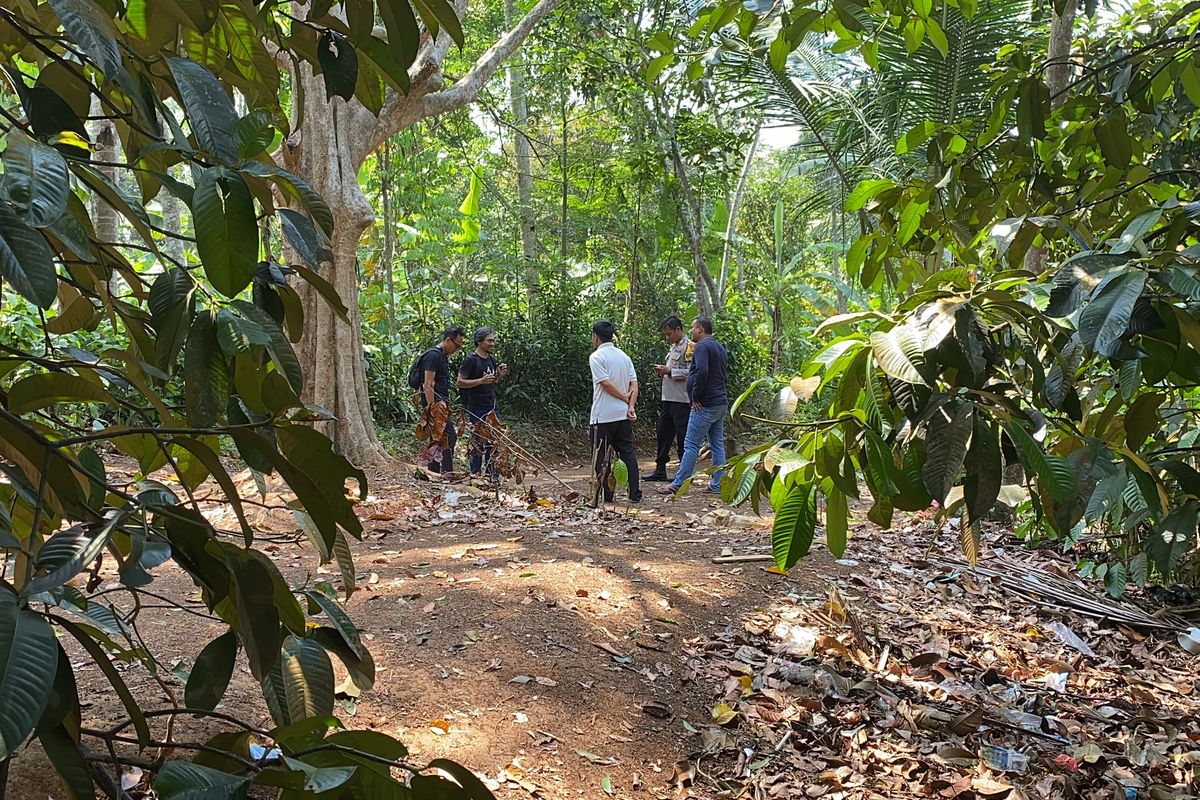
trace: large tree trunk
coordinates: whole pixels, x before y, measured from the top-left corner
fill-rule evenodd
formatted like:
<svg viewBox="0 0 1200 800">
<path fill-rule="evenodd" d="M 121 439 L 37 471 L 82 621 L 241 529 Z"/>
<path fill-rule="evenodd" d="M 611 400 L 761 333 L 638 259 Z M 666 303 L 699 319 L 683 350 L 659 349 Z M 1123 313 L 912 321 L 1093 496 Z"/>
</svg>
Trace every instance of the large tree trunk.
<svg viewBox="0 0 1200 800">
<path fill-rule="evenodd" d="M 304 64 L 294 77 L 304 92 L 303 119 L 294 120 L 293 133 L 282 147 L 283 166 L 303 178 L 328 203 L 335 221 L 330 246 L 334 261 L 321 270 L 347 307 L 350 325 L 346 325 L 317 292 L 304 283 L 297 284 L 305 312 L 305 329 L 298 353 L 305 374 L 304 400 L 323 406 L 335 416 L 334 421 L 323 423 L 338 452 L 362 467 L 388 458 L 375 432 L 368 393 L 358 297 L 357 249 L 363 233 L 374 220 L 374 211 L 356 181 L 359 168 L 388 138 L 422 120 L 462 108 L 475 101 L 485 84 L 561 0 L 541 0 L 523 19 L 489 48 L 457 82 L 446 88 L 441 65 L 452 43 L 444 31 L 435 39 L 426 36 L 409 72 L 410 86 L 407 94 L 389 92 L 377 118 L 360 103 L 335 98 L 326 102 L 324 80 Z M 456 0 L 454 6 L 461 19 L 466 9 L 466 0 Z"/>
<path fill-rule="evenodd" d="M 320 295 L 300 284 L 306 323 L 298 351 L 305 377 L 304 400 L 329 410 L 336 420 L 323 424 L 337 451 L 360 466 L 377 462 L 388 456 L 376 435 L 369 401 L 359 310 L 359 289 L 357 251 L 362 235 L 374 220 L 374 212 L 357 181 L 357 168 L 350 144 L 354 129 L 349 125 L 353 119 L 352 108 L 339 97 L 326 103 L 314 101 L 325 93 L 323 77 L 315 76 L 307 65 L 302 65 L 300 81 L 307 99 L 298 128 L 302 136 L 298 146 L 284 145 L 285 167 L 306 179 L 326 201 L 334 215 L 334 231 L 331 239 L 332 267 L 325 274 L 349 311 L 350 326 L 340 320 Z"/>
<path fill-rule="evenodd" d="M 524 67 L 521 56 L 518 52 L 510 60 L 508 70 L 508 80 L 516 133 L 514 139 L 514 153 L 517 171 L 517 184 L 519 215 L 519 226 L 525 281 L 526 296 L 531 316 L 533 307 L 540 290 L 540 274 L 537 263 L 537 248 L 536 217 L 534 213 L 532 195 L 531 150 L 530 141 L 527 136 L 528 114 L 524 82 Z M 505 0 L 505 20 L 508 27 L 515 25 L 517 17 L 514 0 Z"/>
</svg>

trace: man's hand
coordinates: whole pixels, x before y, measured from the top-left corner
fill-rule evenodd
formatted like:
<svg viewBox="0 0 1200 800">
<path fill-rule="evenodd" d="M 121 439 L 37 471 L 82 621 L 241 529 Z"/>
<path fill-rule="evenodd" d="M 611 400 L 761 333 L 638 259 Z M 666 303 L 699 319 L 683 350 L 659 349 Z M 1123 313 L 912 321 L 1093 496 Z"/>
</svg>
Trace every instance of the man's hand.
<svg viewBox="0 0 1200 800">
<path fill-rule="evenodd" d="M 657 375 L 661 377 L 665 376 L 671 371 L 666 365 L 655 364 L 653 368 Z"/>
<path fill-rule="evenodd" d="M 497 379 L 497 375 L 494 373 L 484 375 L 479 381 L 479 384 L 492 384 L 496 383 Z"/>
<path fill-rule="evenodd" d="M 692 409 L 698 412 L 702 410 L 702 404 L 699 402 L 692 402 Z"/>
<path fill-rule="evenodd" d="M 498 367 L 498 378 L 502 378 L 506 377 L 509 371 L 509 366 L 505 363 L 501 363 Z"/>
<path fill-rule="evenodd" d="M 637 419 L 636 411 L 634 405 L 629 405 L 627 412 L 627 418 L 632 421 Z"/>
</svg>

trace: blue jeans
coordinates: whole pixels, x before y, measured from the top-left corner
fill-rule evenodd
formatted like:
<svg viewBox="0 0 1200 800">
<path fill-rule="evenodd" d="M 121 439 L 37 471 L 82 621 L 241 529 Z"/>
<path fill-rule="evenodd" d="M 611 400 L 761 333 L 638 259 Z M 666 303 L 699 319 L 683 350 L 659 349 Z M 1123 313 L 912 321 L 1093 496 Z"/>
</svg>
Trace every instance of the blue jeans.
<svg viewBox="0 0 1200 800">
<path fill-rule="evenodd" d="M 685 438 L 683 454 L 680 465 L 670 485 L 677 490 L 693 474 L 702 444 L 707 438 L 712 456 L 713 467 L 721 467 L 725 464 L 724 421 L 727 405 L 711 407 L 703 407 L 698 411 L 692 409 Z M 717 469 L 711 477 L 710 488 L 718 492 L 723 470 Z"/>
<path fill-rule="evenodd" d="M 468 449 L 469 457 L 469 468 L 472 475 L 480 475 L 481 469 L 486 468 L 487 476 L 495 476 L 496 472 L 493 457 L 495 448 L 493 444 L 485 442 L 475 430 L 475 425 L 483 423 L 490 413 L 496 409 L 492 406 L 478 409 L 467 408 L 468 423 L 472 426 L 472 433 Z"/>
</svg>

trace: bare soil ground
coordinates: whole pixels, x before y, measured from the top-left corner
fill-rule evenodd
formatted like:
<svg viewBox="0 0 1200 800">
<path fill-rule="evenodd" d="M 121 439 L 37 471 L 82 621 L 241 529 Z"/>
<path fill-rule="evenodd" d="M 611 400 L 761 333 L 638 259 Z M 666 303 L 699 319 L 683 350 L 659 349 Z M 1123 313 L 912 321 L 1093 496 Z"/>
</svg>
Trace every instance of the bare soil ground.
<svg viewBox="0 0 1200 800">
<path fill-rule="evenodd" d="M 713 557 L 770 553 L 769 522 L 696 492 L 675 501 L 648 492 L 639 507 L 618 502 L 599 512 L 561 499 L 559 484 L 540 475 L 500 493 L 415 480 L 410 466 L 372 475 L 371 494 L 356 507 L 368 531 L 354 549 L 359 585 L 345 609 L 364 633 L 379 669 L 375 689 L 338 707 L 344 724 L 399 734 L 417 763 L 447 756 L 476 770 L 501 798 L 850 797 L 1187 797 L 1200 771 L 1196 664 L 1166 636 L 1133 626 L 1039 607 L 990 579 L 939 561 L 958 553 L 953 535 L 941 539 L 919 518 L 884 534 L 862 522 L 843 560 L 835 561 L 820 544 L 787 576 L 767 571 L 770 562 L 714 563 Z M 168 667 L 176 658 L 185 669 L 221 627 L 202 615 L 148 608 L 140 626 Z M 319 568 L 286 512 L 260 508 L 255 526 L 274 541 L 264 545 L 290 581 L 338 580 L 336 565 Z M 123 717 L 96 668 L 80 656 L 74 664 L 85 696 L 84 727 L 105 728 Z M 14 762 L 10 798 L 62 797 L 41 753 L 32 747 Z M 242 663 L 220 709 L 270 728 L 260 692 Z M 163 708 L 183 687 L 171 674 L 149 677 L 140 666 L 118 665 L 145 708 Z M 1068 574 L 1069 563 L 1020 551 L 1003 531 L 991 532 L 981 565 L 1016 563 Z M 168 564 L 156 571 L 155 592 L 199 599 L 189 580 Z M 1020 772 L 986 764 L 987 747 L 1007 748 L 1030 762 Z M 218 729 L 210 723 L 180 721 L 176 738 L 199 742 Z M 559 476 L 585 494 L 587 473 L 565 453 Z"/>
</svg>

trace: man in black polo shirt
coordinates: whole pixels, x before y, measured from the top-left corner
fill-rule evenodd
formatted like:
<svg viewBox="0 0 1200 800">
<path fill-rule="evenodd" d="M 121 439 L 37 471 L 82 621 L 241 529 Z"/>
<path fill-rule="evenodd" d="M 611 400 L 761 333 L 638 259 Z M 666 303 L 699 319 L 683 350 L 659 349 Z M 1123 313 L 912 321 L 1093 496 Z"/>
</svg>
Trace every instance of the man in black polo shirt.
<svg viewBox="0 0 1200 800">
<path fill-rule="evenodd" d="M 429 421 L 430 443 L 421 453 L 429 457 L 429 469 L 433 472 L 449 473 L 453 471 L 453 454 L 456 443 L 456 432 L 451 418 L 450 407 L 449 357 L 462 348 L 464 333 L 462 327 L 452 326 L 444 331 L 441 342 L 428 350 L 422 358 L 421 368 L 424 378 L 421 393 L 422 404 L 425 409 L 422 422 Z"/>
</svg>

